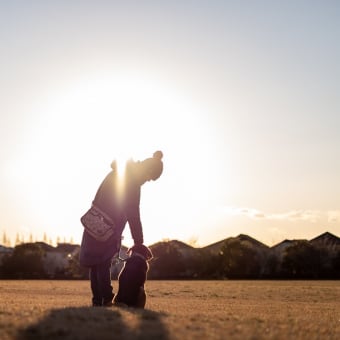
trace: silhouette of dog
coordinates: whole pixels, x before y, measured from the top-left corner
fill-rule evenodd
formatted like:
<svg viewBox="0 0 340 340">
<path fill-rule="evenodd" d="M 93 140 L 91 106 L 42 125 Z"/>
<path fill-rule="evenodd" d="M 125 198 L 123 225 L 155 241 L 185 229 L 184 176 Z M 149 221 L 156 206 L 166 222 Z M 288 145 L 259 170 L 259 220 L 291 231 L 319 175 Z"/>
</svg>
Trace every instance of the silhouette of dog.
<svg viewBox="0 0 340 340">
<path fill-rule="evenodd" d="M 127 251 L 129 257 L 126 261 L 118 277 L 118 292 L 114 299 L 114 304 L 118 306 L 124 306 L 140 308 L 144 308 L 146 303 L 146 294 L 144 286 L 147 278 L 147 274 L 149 267 L 148 262 L 152 259 L 153 255 L 150 249 L 143 245 L 135 245 Z"/>
</svg>

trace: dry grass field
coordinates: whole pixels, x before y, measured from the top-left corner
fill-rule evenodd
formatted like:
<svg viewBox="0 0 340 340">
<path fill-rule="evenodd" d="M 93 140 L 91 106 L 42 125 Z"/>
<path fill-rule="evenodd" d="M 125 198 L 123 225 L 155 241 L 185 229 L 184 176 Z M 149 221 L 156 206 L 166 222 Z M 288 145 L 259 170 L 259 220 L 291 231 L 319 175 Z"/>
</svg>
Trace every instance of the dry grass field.
<svg viewBox="0 0 340 340">
<path fill-rule="evenodd" d="M 123 339 L 282 339 L 340 339 L 340 281 L 147 281 L 148 298 L 146 309 L 90 307 L 90 290 L 88 281 L 0 281 L 0 339 Z M 115 289 L 118 285 L 113 281 Z"/>
</svg>

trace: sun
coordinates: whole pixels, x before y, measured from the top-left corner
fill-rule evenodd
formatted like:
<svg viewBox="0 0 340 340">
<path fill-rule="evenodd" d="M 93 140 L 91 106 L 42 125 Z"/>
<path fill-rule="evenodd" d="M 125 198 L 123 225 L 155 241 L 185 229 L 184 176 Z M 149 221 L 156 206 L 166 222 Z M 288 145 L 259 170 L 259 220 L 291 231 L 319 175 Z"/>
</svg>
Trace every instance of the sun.
<svg viewBox="0 0 340 340">
<path fill-rule="evenodd" d="M 190 116 L 190 111 L 181 98 L 171 89 L 152 79 L 129 75 L 106 75 L 89 79 L 79 80 L 59 93 L 56 93 L 42 114 L 40 134 L 44 130 L 44 140 L 48 141 L 46 147 L 57 149 L 64 146 L 71 147 L 72 150 L 82 153 L 88 150 L 95 151 L 95 155 L 115 155 L 119 158 L 135 156 L 141 156 L 145 153 L 171 141 L 176 143 L 175 134 L 180 132 L 183 126 L 187 126 L 186 117 Z"/>
</svg>

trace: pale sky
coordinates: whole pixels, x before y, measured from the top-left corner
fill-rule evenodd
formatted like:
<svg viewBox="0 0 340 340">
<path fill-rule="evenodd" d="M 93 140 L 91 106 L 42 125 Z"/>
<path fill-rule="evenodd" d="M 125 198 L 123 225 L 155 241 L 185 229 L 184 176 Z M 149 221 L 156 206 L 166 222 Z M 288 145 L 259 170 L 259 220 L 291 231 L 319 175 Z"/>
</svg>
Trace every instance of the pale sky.
<svg viewBox="0 0 340 340">
<path fill-rule="evenodd" d="M 112 159 L 132 158 L 140 161 L 159 149 L 164 152 L 164 173 L 158 181 L 145 184 L 142 188 L 141 211 L 146 245 L 165 239 L 177 239 L 203 246 L 243 232 L 271 246 L 287 238 L 312 238 L 326 231 L 340 236 L 340 43 L 340 1 L 259 1 L 255 0 L 243 1 L 101 1 L 0 1 L 0 232 L 14 241 L 17 233 L 27 241 L 30 234 L 36 240 L 42 240 L 44 233 L 55 242 L 56 237 L 80 243 L 82 229 L 79 218 L 89 207 L 99 185 L 109 170 Z M 132 241 L 127 227 L 124 243 L 129 246 Z"/>
</svg>

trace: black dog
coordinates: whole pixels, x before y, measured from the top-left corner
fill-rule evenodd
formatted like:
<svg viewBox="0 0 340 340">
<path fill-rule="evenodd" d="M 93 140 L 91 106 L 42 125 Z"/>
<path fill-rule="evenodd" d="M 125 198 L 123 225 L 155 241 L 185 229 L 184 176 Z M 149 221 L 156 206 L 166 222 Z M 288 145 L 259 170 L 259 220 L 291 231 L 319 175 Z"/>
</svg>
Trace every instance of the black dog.
<svg viewBox="0 0 340 340">
<path fill-rule="evenodd" d="M 118 283 L 119 285 L 118 292 L 114 299 L 114 304 L 118 306 L 126 306 L 131 307 L 144 308 L 146 303 L 146 295 L 144 287 L 147 277 L 147 273 L 149 268 L 148 261 L 152 259 L 153 256 L 150 249 L 143 245 L 136 245 L 128 250 L 129 257 L 126 261 L 118 277 Z"/>
</svg>

